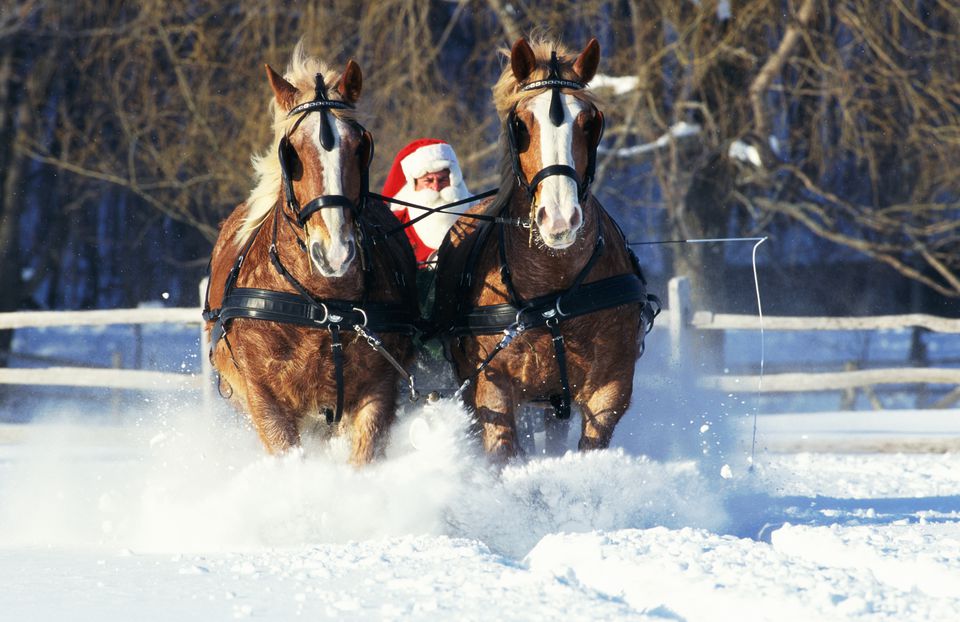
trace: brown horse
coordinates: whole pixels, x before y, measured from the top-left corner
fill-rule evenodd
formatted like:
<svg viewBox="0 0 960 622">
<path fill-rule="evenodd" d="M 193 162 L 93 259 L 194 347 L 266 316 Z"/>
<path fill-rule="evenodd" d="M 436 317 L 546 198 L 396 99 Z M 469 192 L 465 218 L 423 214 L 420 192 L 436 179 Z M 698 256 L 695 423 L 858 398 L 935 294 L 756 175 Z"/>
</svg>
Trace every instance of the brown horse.
<svg viewBox="0 0 960 622">
<path fill-rule="evenodd" d="M 461 217 L 438 253 L 437 300 L 434 320 L 454 364 L 466 403 L 473 408 L 486 451 L 505 459 L 518 454 L 516 411 L 524 402 L 549 401 L 560 419 L 569 416 L 571 403 L 580 407 L 582 422 L 579 449 L 607 448 L 615 426 L 630 405 L 634 367 L 658 306 L 655 297 L 648 296 L 639 267 L 618 226 L 589 192 L 604 119 L 586 85 L 596 73 L 600 47 L 594 38 L 576 57 L 554 42 L 517 40 L 510 53 L 510 62 L 492 91 L 503 125 L 504 164 L 501 188 L 494 200 L 471 211 L 485 220 Z"/>
<path fill-rule="evenodd" d="M 351 59 L 341 76 L 306 54 L 298 44 L 285 77 L 266 66 L 267 78 L 272 88 L 275 136 L 272 150 L 254 160 L 259 182 L 246 202 L 237 207 L 224 223 L 212 253 L 205 330 L 212 340 L 211 359 L 220 376 L 221 393 L 249 415 L 268 453 L 279 453 L 299 444 L 301 432 L 310 427 L 352 435 L 352 463 L 363 464 L 374 458 L 394 417 L 397 384 L 412 356 L 411 336 L 416 319 L 415 260 L 405 236 L 394 236 L 372 245 L 370 241 L 398 223 L 384 204 L 366 200 L 367 178 L 373 146 L 371 137 L 355 119 L 353 110 L 362 88 L 361 69 Z"/>
</svg>

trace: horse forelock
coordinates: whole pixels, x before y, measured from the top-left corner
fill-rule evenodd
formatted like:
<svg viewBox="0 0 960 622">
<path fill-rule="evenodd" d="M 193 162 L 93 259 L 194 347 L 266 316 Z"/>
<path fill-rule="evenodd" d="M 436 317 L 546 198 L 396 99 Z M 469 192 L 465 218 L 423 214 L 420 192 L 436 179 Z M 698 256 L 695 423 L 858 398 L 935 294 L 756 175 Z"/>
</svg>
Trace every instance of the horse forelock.
<svg viewBox="0 0 960 622">
<path fill-rule="evenodd" d="M 533 33 L 527 41 L 535 55 L 537 66 L 525 82 L 532 82 L 545 79 L 549 76 L 549 65 L 552 51 L 556 52 L 559 59 L 561 78 L 576 81 L 580 79 L 572 68 L 579 53 L 571 51 L 561 41 L 541 33 Z M 521 102 L 534 97 L 544 92 L 547 88 L 521 92 L 520 85 L 513 73 L 511 64 L 507 62 L 498 80 L 492 89 L 494 104 L 502 123 L 512 109 Z M 564 89 L 563 93 L 568 93 L 581 100 L 593 104 L 599 102 L 594 94 L 586 89 L 574 91 Z M 509 61 L 511 53 L 510 49 L 502 48 L 499 52 Z"/>
<path fill-rule="evenodd" d="M 287 118 L 287 111 L 280 108 L 271 96 L 269 107 L 273 117 L 274 136 L 271 145 L 262 153 L 255 153 L 251 158 L 256 180 L 255 185 L 246 201 L 247 212 L 236 235 L 237 244 L 242 244 L 264 220 L 280 199 L 282 176 L 277 154 L 280 141 L 296 122 L 297 118 Z M 307 53 L 302 38 L 295 47 L 283 78 L 298 89 L 295 105 L 313 101 L 316 91 L 316 76 L 322 75 L 329 100 L 343 101 L 335 87 L 342 76 L 341 72 L 331 69 L 322 60 Z M 355 111 L 348 109 L 331 110 L 335 117 L 343 119 L 356 119 Z"/>
</svg>

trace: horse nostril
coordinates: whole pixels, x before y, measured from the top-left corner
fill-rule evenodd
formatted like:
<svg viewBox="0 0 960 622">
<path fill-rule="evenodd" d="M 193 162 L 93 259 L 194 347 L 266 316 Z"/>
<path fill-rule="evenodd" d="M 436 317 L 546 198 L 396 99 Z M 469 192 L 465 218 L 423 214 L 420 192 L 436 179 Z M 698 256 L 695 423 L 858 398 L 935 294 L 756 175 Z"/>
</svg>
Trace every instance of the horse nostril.
<svg viewBox="0 0 960 622">
<path fill-rule="evenodd" d="M 581 209 L 576 209 L 570 220 L 570 229 L 577 229 L 580 225 L 582 221 Z"/>
<path fill-rule="evenodd" d="M 547 219 L 547 210 L 542 207 L 537 210 L 536 218 L 536 222 L 539 227 L 543 227 Z"/>
<path fill-rule="evenodd" d="M 322 265 L 323 261 L 323 255 L 321 246 L 319 242 L 313 242 L 310 246 L 310 256 L 314 263 L 318 265 Z"/>
</svg>

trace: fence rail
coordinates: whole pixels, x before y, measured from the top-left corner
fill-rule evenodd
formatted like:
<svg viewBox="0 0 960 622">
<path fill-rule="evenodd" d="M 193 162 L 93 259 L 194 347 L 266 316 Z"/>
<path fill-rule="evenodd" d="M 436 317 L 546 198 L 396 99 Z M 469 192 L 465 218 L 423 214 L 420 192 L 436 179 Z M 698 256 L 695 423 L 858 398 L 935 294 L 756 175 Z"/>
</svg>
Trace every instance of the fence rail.
<svg viewBox="0 0 960 622">
<path fill-rule="evenodd" d="M 0 368 L 0 384 L 47 386 L 91 387 L 118 390 L 160 391 L 203 390 L 205 399 L 209 399 L 210 386 L 205 380 L 211 374 L 205 353 L 201 358 L 203 370 L 198 374 L 164 372 L 133 369 L 57 366 L 38 368 Z M 24 311 L 0 313 L 0 330 L 70 326 L 90 326 L 164 324 L 172 323 L 201 325 L 201 310 L 196 307 L 139 307 L 130 309 L 75 311 Z M 206 279 L 200 285 L 201 300 L 205 292 Z M 199 341 L 204 342 L 202 333 Z"/>
<path fill-rule="evenodd" d="M 705 375 L 697 381 L 701 387 L 723 391 L 784 393 L 793 392 L 846 391 L 878 385 L 924 384 L 960 386 L 960 368 L 892 367 L 880 369 L 853 369 L 844 371 L 766 374 L 761 381 L 758 375 Z M 0 369 L 0 384 L 49 385 L 119 389 L 158 390 L 209 389 L 209 366 L 206 355 L 206 345 L 201 337 L 203 371 L 199 374 L 170 373 L 123 369 L 96 369 L 76 367 L 20 368 Z M 670 361 L 676 371 L 689 362 L 697 331 L 761 330 L 760 316 L 713 313 L 709 311 L 692 311 L 689 281 L 683 277 L 676 277 L 669 282 L 668 303 L 657 325 L 670 332 Z M 200 325 L 200 309 L 188 308 L 154 308 L 53 312 L 17 312 L 0 314 L 0 330 L 33 327 L 128 324 L 186 323 Z M 765 316 L 762 322 L 764 331 L 873 331 L 917 327 L 941 333 L 960 333 L 960 320 L 921 314 L 895 316 L 855 317 L 809 317 Z M 960 400 L 960 389 L 950 393 Z"/>
<path fill-rule="evenodd" d="M 0 369 L 0 384 L 84 387 L 97 387 L 111 389 L 128 389 L 158 391 L 199 389 L 203 387 L 200 374 L 186 374 L 126 369 L 71 367 L 50 367 L 48 368 L 12 368 Z"/>
<path fill-rule="evenodd" d="M 689 281 L 684 277 L 676 277 L 669 282 L 668 306 L 665 314 L 671 337 L 671 362 L 679 368 L 687 362 L 694 343 L 696 331 L 758 330 L 773 331 L 870 331 L 920 328 L 941 333 L 960 334 L 960 320 L 922 314 L 913 314 L 864 317 L 814 317 L 766 316 L 729 314 L 692 310 Z M 760 375 L 704 375 L 697 380 L 702 388 L 741 393 L 781 393 L 855 390 L 881 385 L 923 384 L 960 386 L 960 368 L 922 367 L 908 366 L 871 369 L 851 369 L 840 371 L 766 374 L 761 380 Z M 947 399 L 952 403 L 960 398 L 960 392 L 952 391 Z M 945 405 L 942 399 L 937 405 Z"/>
<path fill-rule="evenodd" d="M 36 328 L 60 326 L 96 326 L 120 324 L 199 323 L 201 310 L 194 307 L 164 308 L 147 308 L 77 311 L 19 311 L 0 314 L 0 330 L 24 328 Z"/>
</svg>

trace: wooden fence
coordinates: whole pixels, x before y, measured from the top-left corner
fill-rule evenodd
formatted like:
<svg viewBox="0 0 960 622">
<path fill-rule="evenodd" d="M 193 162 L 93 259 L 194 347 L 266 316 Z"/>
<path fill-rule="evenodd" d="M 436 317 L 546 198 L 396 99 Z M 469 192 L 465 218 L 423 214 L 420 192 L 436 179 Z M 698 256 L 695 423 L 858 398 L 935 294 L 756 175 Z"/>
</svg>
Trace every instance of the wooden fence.
<svg viewBox="0 0 960 622">
<path fill-rule="evenodd" d="M 703 388 L 734 392 L 803 392 L 851 390 L 879 385 L 914 383 L 954 386 L 948 395 L 954 402 L 960 398 L 960 368 L 898 367 L 893 368 L 801 373 L 765 373 L 761 385 L 759 375 L 704 375 L 697 380 Z M 201 374 L 171 373 L 122 369 L 95 369 L 80 367 L 16 368 L 0 369 L 0 384 L 51 385 L 146 390 L 203 390 L 206 397 L 210 390 L 209 367 L 204 340 L 200 337 L 202 368 Z M 668 329 L 670 337 L 670 362 L 675 372 L 689 363 L 698 331 L 761 330 L 759 315 L 734 315 L 692 310 L 689 283 L 686 278 L 678 277 L 669 282 L 667 307 L 658 320 L 658 330 Z M 0 330 L 33 327 L 127 324 L 187 323 L 201 326 L 200 308 L 139 308 L 112 310 L 53 312 L 19 312 L 0 314 Z M 865 317 L 803 317 L 765 316 L 762 322 L 764 331 L 874 331 L 920 327 L 940 333 L 960 333 L 960 320 L 917 314 L 893 316 Z"/>
<path fill-rule="evenodd" d="M 668 307 L 661 316 L 670 332 L 671 360 L 674 366 L 681 367 L 689 363 L 689 354 L 697 349 L 693 346 L 698 331 L 723 331 L 738 330 L 763 331 L 876 331 L 921 328 L 937 333 L 960 334 L 960 320 L 922 314 L 861 317 L 816 317 L 764 316 L 761 321 L 759 314 L 745 315 L 715 313 L 708 311 L 694 311 L 692 307 L 689 282 L 685 277 L 675 277 L 669 282 Z M 903 366 L 899 367 L 818 372 L 764 374 L 761 381 L 760 375 L 703 375 L 697 383 L 704 388 L 737 393 L 748 392 L 781 393 L 827 391 L 849 391 L 881 385 L 925 384 L 953 386 L 944 398 L 931 406 L 946 407 L 960 400 L 960 368 Z"/>
</svg>

